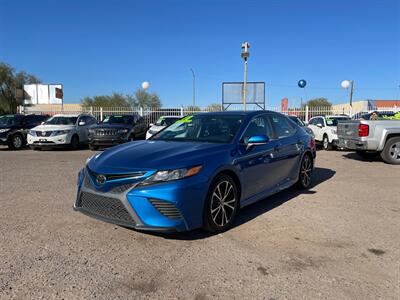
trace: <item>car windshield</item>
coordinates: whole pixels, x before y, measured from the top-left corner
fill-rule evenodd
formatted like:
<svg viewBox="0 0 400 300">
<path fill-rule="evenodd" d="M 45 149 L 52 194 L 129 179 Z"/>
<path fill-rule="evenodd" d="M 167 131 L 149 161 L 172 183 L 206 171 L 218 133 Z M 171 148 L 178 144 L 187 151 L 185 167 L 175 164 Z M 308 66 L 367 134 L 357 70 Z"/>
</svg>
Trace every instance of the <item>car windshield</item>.
<svg viewBox="0 0 400 300">
<path fill-rule="evenodd" d="M 16 121 L 14 116 L 12 115 L 6 115 L 4 116 L 0 116 L 0 125 L 10 125 L 14 124 L 15 120 Z"/>
<path fill-rule="evenodd" d="M 350 118 L 348 117 L 326 117 L 326 122 L 327 126 L 337 126 L 340 121 L 350 120 Z"/>
<path fill-rule="evenodd" d="M 108 116 L 101 122 L 104 124 L 132 124 L 133 122 L 133 117 L 131 116 Z"/>
<path fill-rule="evenodd" d="M 169 126 L 181 118 L 179 117 L 160 117 L 155 124 L 157 126 Z"/>
<path fill-rule="evenodd" d="M 192 115 L 186 116 L 152 137 L 152 140 L 181 141 L 209 142 L 216 143 L 228 143 L 232 141 L 243 121 L 243 116 L 239 115 L 226 115 L 204 114 Z"/>
<path fill-rule="evenodd" d="M 49 125 L 75 125 L 76 121 L 77 121 L 77 117 L 58 116 L 54 116 L 45 122 L 44 124 Z"/>
<path fill-rule="evenodd" d="M 298 125 L 302 127 L 305 127 L 305 125 L 302 120 L 301 121 L 298 117 L 294 116 L 290 116 L 288 117 Z"/>
</svg>

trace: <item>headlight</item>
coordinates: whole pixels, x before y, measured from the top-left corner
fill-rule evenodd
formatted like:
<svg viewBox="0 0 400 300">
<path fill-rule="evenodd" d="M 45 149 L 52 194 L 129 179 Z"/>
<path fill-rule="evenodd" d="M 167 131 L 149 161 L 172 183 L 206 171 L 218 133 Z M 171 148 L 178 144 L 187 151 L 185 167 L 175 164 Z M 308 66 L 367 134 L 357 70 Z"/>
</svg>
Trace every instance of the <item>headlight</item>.
<svg viewBox="0 0 400 300">
<path fill-rule="evenodd" d="M 118 132 L 120 134 L 124 134 L 128 133 L 128 129 L 119 129 Z"/>
<path fill-rule="evenodd" d="M 55 136 L 60 135 L 67 134 L 71 131 L 69 130 L 57 130 L 59 131 L 54 131 L 52 135 Z"/>
<path fill-rule="evenodd" d="M 142 185 L 146 185 L 158 183 L 171 181 L 185 178 L 196 175 L 197 174 L 201 171 L 202 167 L 203 166 L 194 166 L 196 167 L 178 169 L 174 170 L 168 170 L 158 171 L 150 177 L 145 180 L 140 184 Z"/>
<path fill-rule="evenodd" d="M 88 131 L 90 134 L 94 134 L 95 133 L 95 129 L 88 129 Z"/>
<path fill-rule="evenodd" d="M 0 129 L 0 133 L 2 133 L 10 131 L 10 129 Z"/>
</svg>

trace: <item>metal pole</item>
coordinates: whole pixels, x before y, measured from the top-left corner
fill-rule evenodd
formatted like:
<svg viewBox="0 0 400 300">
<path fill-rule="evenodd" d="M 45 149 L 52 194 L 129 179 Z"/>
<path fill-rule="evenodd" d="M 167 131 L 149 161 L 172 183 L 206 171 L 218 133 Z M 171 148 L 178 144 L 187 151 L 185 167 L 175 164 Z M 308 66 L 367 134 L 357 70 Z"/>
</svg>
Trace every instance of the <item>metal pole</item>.
<svg viewBox="0 0 400 300">
<path fill-rule="evenodd" d="M 192 68 L 190 69 L 192 73 L 192 83 L 193 81 L 192 88 L 192 94 L 193 108 L 195 105 L 195 74 L 193 69 Z"/>
<path fill-rule="evenodd" d="M 245 57 L 244 64 L 244 74 L 243 91 L 243 108 L 245 112 L 246 110 L 246 97 L 247 81 L 247 60 Z"/>
<path fill-rule="evenodd" d="M 354 82 L 353 80 L 349 81 L 351 82 L 350 91 L 349 103 L 350 105 L 350 116 L 352 116 L 353 107 L 352 100 L 353 96 Z"/>
</svg>

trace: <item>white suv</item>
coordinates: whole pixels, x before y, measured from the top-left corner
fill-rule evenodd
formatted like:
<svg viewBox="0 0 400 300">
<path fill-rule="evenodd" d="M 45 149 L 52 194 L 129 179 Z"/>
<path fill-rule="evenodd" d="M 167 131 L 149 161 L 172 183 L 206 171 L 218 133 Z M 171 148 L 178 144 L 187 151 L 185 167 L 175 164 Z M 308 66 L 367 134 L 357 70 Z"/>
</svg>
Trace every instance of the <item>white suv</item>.
<svg viewBox="0 0 400 300">
<path fill-rule="evenodd" d="M 73 114 L 59 114 L 52 117 L 45 122 L 29 131 L 27 137 L 28 144 L 33 150 L 48 147 L 50 148 L 58 146 L 69 146 L 73 149 L 77 149 L 80 144 L 88 144 L 88 127 L 89 127 L 97 123 L 97 121 L 93 116 L 86 114 L 73 115 Z"/>
<path fill-rule="evenodd" d="M 314 132 L 316 142 L 321 143 L 325 150 L 330 150 L 338 145 L 337 127 L 338 121 L 350 120 L 349 116 L 345 116 L 317 116 L 310 119 L 308 123 L 308 127 Z"/>
</svg>

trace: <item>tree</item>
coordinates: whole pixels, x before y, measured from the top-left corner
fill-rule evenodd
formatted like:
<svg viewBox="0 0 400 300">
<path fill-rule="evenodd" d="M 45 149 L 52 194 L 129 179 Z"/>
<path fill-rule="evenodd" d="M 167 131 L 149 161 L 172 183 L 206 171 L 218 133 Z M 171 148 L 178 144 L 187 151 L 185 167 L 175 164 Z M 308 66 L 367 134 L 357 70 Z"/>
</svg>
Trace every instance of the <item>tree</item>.
<svg viewBox="0 0 400 300">
<path fill-rule="evenodd" d="M 17 90 L 22 90 L 24 84 L 29 84 L 40 83 L 40 80 L 35 76 L 22 71 L 16 73 L 15 69 L 6 63 L 0 62 L 0 114 L 5 113 L 16 113 L 18 105 L 22 105 L 23 99 L 18 99 L 16 94 Z"/>
<path fill-rule="evenodd" d="M 141 107 L 145 109 L 156 109 L 161 107 L 161 102 L 160 98 L 157 94 L 153 93 L 149 93 L 143 89 L 139 89 L 135 92 L 134 96 L 128 96 L 128 102 L 130 102 L 131 106 L 136 108 L 140 108 Z"/>
<path fill-rule="evenodd" d="M 208 105 L 206 109 L 206 111 L 213 112 L 218 111 L 222 111 L 222 105 L 218 103 L 213 103 L 209 105 Z"/>
<path fill-rule="evenodd" d="M 86 97 L 81 100 L 81 102 L 82 106 L 91 107 L 91 106 L 96 107 L 130 107 L 131 105 L 129 101 L 127 100 L 127 96 L 122 95 L 124 94 L 114 92 L 113 94 L 109 95 L 102 95 L 90 97 Z"/>
<path fill-rule="evenodd" d="M 331 105 L 333 104 L 329 102 L 327 98 L 321 97 L 319 98 L 317 98 L 309 100 L 306 104 L 307 105 L 310 107 L 323 107 L 325 108 L 333 106 Z"/>
<path fill-rule="evenodd" d="M 186 114 L 190 114 L 194 112 L 198 112 L 201 111 L 200 107 L 191 105 L 190 105 L 186 107 L 185 106 L 184 111 L 185 116 Z"/>
</svg>

